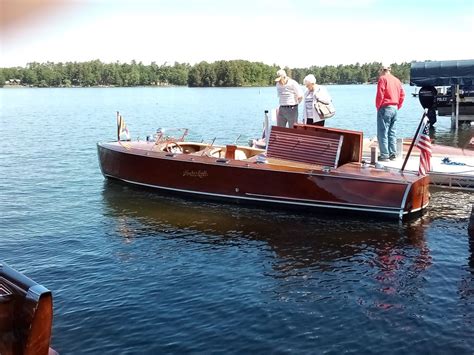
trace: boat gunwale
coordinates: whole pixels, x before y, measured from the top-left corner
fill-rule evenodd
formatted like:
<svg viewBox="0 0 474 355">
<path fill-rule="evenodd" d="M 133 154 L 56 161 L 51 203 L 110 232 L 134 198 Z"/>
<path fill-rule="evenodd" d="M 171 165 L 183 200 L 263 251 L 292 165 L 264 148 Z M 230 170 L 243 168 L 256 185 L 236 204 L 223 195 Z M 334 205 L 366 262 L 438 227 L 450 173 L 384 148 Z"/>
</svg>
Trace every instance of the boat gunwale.
<svg viewBox="0 0 474 355">
<path fill-rule="evenodd" d="M 270 163 L 257 163 L 254 161 L 230 159 L 219 161 L 220 158 L 192 155 L 190 159 L 185 158 L 191 156 L 187 154 L 172 154 L 159 151 L 150 151 L 137 148 L 133 151 L 129 148 L 123 146 L 117 141 L 112 142 L 98 142 L 97 146 L 103 149 L 108 149 L 118 153 L 126 154 L 148 158 L 184 162 L 182 163 L 198 164 L 246 169 L 255 169 L 264 171 L 281 172 L 317 176 L 328 177 L 375 182 L 380 182 L 398 185 L 410 185 L 423 178 L 409 171 L 399 172 L 393 169 L 378 169 L 374 167 L 363 167 L 361 163 L 356 162 L 346 163 L 345 165 L 335 168 L 318 165 L 304 164 L 287 160 L 288 164 L 272 164 L 270 158 Z M 384 174 L 384 176 L 373 176 L 360 174 L 343 170 L 348 165 L 354 168 L 359 168 L 359 171 L 366 169 L 371 169 Z M 290 165 L 296 163 L 301 166 Z M 395 176 L 392 176 L 396 173 L 399 173 Z M 404 180 L 395 180 L 398 178 Z"/>
</svg>

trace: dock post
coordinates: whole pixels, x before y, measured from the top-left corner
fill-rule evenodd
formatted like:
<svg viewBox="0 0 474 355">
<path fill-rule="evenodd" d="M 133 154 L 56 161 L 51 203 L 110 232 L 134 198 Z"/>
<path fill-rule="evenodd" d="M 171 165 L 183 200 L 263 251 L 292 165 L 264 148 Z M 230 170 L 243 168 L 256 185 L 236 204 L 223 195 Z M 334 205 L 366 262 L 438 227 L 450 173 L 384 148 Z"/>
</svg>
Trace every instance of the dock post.
<svg viewBox="0 0 474 355">
<path fill-rule="evenodd" d="M 397 158 L 402 158 L 403 156 L 403 138 L 397 138 Z"/>
<path fill-rule="evenodd" d="M 377 163 L 378 159 L 378 147 L 376 146 L 372 146 L 370 147 L 371 151 L 370 160 L 370 164 L 375 165 Z"/>
<path fill-rule="evenodd" d="M 459 125 L 459 102 L 460 98 L 459 93 L 459 85 L 458 83 L 455 87 L 455 92 L 456 108 L 456 112 L 455 129 L 457 132 Z"/>
<path fill-rule="evenodd" d="M 471 238 L 474 238 L 474 203 L 472 206 L 471 212 L 470 219 L 468 227 L 468 233 Z"/>
<path fill-rule="evenodd" d="M 265 136 L 261 138 L 265 138 L 265 147 L 267 147 L 269 142 L 270 130 L 271 125 L 269 119 L 269 112 L 270 111 L 266 110 L 264 112 L 264 132 Z"/>
<path fill-rule="evenodd" d="M 452 100 L 451 111 L 452 109 L 451 116 L 451 129 L 458 130 L 459 122 L 459 99 L 460 101 L 459 92 L 459 85 L 453 85 L 452 87 L 451 85 L 452 91 Z"/>
</svg>

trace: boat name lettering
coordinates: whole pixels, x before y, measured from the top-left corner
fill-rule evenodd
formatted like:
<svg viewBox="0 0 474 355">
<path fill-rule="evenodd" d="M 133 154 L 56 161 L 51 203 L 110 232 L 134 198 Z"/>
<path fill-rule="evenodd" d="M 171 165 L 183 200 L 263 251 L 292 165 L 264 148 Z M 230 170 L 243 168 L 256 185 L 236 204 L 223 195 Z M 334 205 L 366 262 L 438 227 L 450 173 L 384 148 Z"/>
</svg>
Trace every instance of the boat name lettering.
<svg viewBox="0 0 474 355">
<path fill-rule="evenodd" d="M 203 178 L 208 176 L 208 174 L 207 170 L 185 170 L 183 173 L 183 177 L 187 177 L 185 176 L 192 177 Z"/>
</svg>

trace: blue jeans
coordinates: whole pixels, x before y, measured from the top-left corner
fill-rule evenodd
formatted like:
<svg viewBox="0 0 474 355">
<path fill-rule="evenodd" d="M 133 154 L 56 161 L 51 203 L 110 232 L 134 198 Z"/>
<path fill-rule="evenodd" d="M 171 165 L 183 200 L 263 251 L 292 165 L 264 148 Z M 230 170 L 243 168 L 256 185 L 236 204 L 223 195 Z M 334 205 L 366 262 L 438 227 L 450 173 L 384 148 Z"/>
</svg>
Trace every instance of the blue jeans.
<svg viewBox="0 0 474 355">
<path fill-rule="evenodd" d="M 379 145 L 380 153 L 380 157 L 385 158 L 389 158 L 390 155 L 396 155 L 397 152 L 396 147 L 396 125 L 398 108 L 394 106 L 386 106 L 380 108 L 377 113 L 377 137 Z"/>
</svg>

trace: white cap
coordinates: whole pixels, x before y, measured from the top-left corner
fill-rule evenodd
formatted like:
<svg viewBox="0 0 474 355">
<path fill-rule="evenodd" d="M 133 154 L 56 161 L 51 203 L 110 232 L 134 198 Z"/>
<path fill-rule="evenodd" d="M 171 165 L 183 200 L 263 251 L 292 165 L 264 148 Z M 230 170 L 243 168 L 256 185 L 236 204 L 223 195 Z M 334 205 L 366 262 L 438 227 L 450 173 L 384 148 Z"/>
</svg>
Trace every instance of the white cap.
<svg viewBox="0 0 474 355">
<path fill-rule="evenodd" d="M 305 86 L 307 83 L 314 84 L 316 83 L 316 79 L 314 75 L 312 74 L 310 74 L 306 76 L 303 81 Z"/>
<path fill-rule="evenodd" d="M 389 62 L 385 61 L 383 62 L 382 63 L 382 69 L 386 70 L 391 68 L 391 64 Z"/>
<path fill-rule="evenodd" d="M 283 69 L 281 69 L 277 71 L 277 75 L 278 77 L 274 80 L 276 81 L 280 81 L 282 79 L 287 77 L 286 71 Z"/>
</svg>

